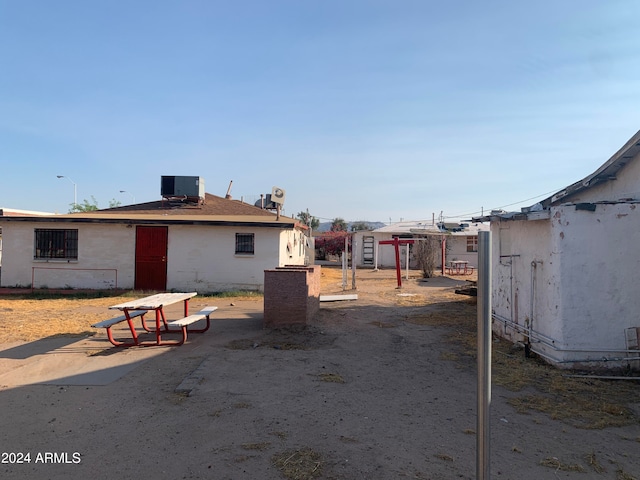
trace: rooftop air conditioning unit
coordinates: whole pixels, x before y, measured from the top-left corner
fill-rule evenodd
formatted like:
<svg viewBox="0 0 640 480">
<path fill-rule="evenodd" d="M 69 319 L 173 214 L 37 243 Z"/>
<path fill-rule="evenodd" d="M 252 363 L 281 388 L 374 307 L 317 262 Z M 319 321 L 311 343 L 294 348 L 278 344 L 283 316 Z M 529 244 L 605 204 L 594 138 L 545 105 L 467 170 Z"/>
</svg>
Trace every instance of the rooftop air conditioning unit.
<svg viewBox="0 0 640 480">
<path fill-rule="evenodd" d="M 196 200 L 204 200 L 205 194 L 205 188 L 204 179 L 200 177 L 190 176 L 161 176 L 161 196 L 164 198 L 182 198 Z"/>
<path fill-rule="evenodd" d="M 273 197 L 272 194 L 265 194 L 265 195 L 260 197 L 262 198 L 258 200 L 254 203 L 254 206 L 265 209 L 270 210 L 275 210 L 277 207 L 277 202 L 275 202 Z"/>
</svg>

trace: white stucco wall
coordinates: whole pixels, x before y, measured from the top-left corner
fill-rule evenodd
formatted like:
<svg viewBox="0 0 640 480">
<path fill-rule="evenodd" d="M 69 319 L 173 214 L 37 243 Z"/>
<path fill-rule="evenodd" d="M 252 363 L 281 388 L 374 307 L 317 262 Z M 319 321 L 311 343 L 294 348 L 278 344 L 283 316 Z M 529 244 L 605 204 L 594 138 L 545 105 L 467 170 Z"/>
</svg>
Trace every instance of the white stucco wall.
<svg viewBox="0 0 640 480">
<path fill-rule="evenodd" d="M 306 248 L 306 241 L 304 233 L 299 230 L 284 230 L 280 232 L 280 247 L 279 266 L 290 265 L 302 265 L 310 263 L 309 255 L 310 255 Z"/>
<path fill-rule="evenodd" d="M 610 350 L 625 349 L 625 328 L 640 327 L 640 296 L 637 291 L 636 281 L 640 267 L 640 256 L 637 249 L 640 244 L 640 204 L 619 204 L 598 204 L 595 212 L 576 210 L 575 206 L 562 206 L 552 209 L 552 215 L 554 247 L 562 258 L 561 280 L 562 314 L 564 319 L 563 344 L 574 349 L 597 351 L 580 355 L 599 358 L 604 354 L 597 349 Z"/>
<path fill-rule="evenodd" d="M 548 220 L 536 221 L 496 221 L 491 223 L 493 284 L 492 307 L 497 320 L 494 324 L 494 330 L 502 336 L 515 341 L 523 340 L 522 329 L 531 327 L 547 336 L 559 336 L 561 331 L 561 323 L 557 321 L 560 304 L 558 268 L 560 259 L 550 247 L 551 237 L 551 226 Z"/>
<path fill-rule="evenodd" d="M 300 232 L 288 231 L 272 228 L 231 227 L 185 226 L 170 226 L 167 262 L 167 289 L 212 292 L 244 289 L 255 290 L 262 290 L 264 282 L 264 270 L 271 269 L 288 264 L 297 265 L 304 265 L 304 254 L 298 254 Z M 254 233 L 255 255 L 235 255 L 235 233 Z M 287 242 L 289 238 L 292 246 L 292 256 L 287 253 Z"/>
<path fill-rule="evenodd" d="M 378 245 L 378 241 L 389 240 L 393 240 L 393 234 L 381 232 L 366 232 L 360 231 L 354 233 L 354 237 L 352 241 L 356 243 L 355 250 L 355 261 L 358 268 L 373 268 L 376 264 L 376 254 L 377 256 L 377 268 L 395 268 L 395 250 L 393 245 Z M 364 265 L 363 260 L 363 240 L 364 236 L 370 236 L 374 237 L 374 265 Z M 400 259 L 402 267 L 406 268 L 406 246 L 400 246 Z M 415 268 L 415 261 L 411 258 L 410 268 Z"/>
<path fill-rule="evenodd" d="M 0 286 L 30 286 L 33 279 L 34 288 L 134 288 L 135 272 L 135 226 L 128 228 L 123 224 L 110 224 L 7 222 L 3 225 L 4 255 Z M 299 265 L 304 264 L 305 256 L 304 248 L 299 248 L 302 232 L 272 228 L 188 226 L 170 225 L 168 230 L 167 275 L 167 290 L 209 292 L 240 289 L 263 289 L 264 270 L 288 264 Z M 78 261 L 54 260 L 34 260 L 34 228 L 78 229 Z M 255 233 L 255 255 L 235 255 L 235 233 Z M 287 251 L 287 242 L 293 247 Z"/>
<path fill-rule="evenodd" d="M 356 265 L 361 268 L 372 267 L 372 265 L 365 266 L 363 260 L 363 240 L 364 236 L 374 236 L 374 263 L 377 250 L 377 262 L 378 268 L 395 268 L 395 250 L 393 245 L 377 245 L 380 240 L 393 240 L 393 234 L 376 232 L 356 232 L 354 237 L 357 244 L 355 250 L 355 256 Z M 477 252 L 467 252 L 467 242 L 466 235 L 446 235 L 446 239 L 448 247 L 446 254 L 446 262 L 450 261 L 454 259 L 468 261 L 470 266 L 477 267 L 477 260 L 478 256 Z M 402 267 L 406 268 L 406 247 L 401 245 L 400 252 L 400 256 Z M 418 268 L 410 252 L 411 259 L 410 268 Z M 441 255 L 437 254 L 439 268 Z"/>
<path fill-rule="evenodd" d="M 640 239 L 640 205 L 624 203 L 620 204 L 598 204 L 594 212 L 576 209 L 575 204 L 550 208 L 550 219 L 537 221 L 492 221 L 493 289 L 492 305 L 495 316 L 494 331 L 513 340 L 521 340 L 525 338 L 500 318 L 507 319 L 522 327 L 531 327 L 537 337 L 532 347 L 553 362 L 565 367 L 583 366 L 596 361 L 597 366 L 612 367 L 622 363 L 615 361 L 626 357 L 625 328 L 640 327 L 640 298 L 634 286 L 640 267 L 640 255 L 636 252 Z M 605 364 L 599 361 L 605 357 L 611 360 Z"/>
<path fill-rule="evenodd" d="M 447 246 L 448 246 L 446 253 L 446 263 L 453 260 L 468 261 L 470 266 L 477 267 L 478 255 L 477 250 L 474 252 L 467 252 L 467 235 L 450 235 L 446 237 Z M 468 235 L 471 236 L 478 236 L 476 235 Z"/>
<path fill-rule="evenodd" d="M 29 286 L 33 283 L 35 288 L 88 288 L 92 289 L 113 288 L 133 288 L 135 229 L 131 228 L 127 229 L 124 225 L 110 225 L 65 223 L 7 222 L 3 226 L 4 249 L 5 255 L 3 260 L 1 286 Z M 58 260 L 34 260 L 34 230 L 37 228 L 78 229 L 78 240 L 79 248 L 77 261 Z"/>
</svg>

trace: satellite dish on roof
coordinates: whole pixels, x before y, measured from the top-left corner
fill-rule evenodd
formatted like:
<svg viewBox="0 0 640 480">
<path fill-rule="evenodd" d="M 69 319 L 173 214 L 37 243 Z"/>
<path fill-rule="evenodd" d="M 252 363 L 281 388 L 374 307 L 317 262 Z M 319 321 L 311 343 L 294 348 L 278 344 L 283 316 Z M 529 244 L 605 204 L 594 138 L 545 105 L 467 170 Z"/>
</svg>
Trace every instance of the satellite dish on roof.
<svg viewBox="0 0 640 480">
<path fill-rule="evenodd" d="M 285 195 L 285 191 L 283 189 L 274 186 L 272 189 L 271 200 L 273 202 L 281 205 L 284 204 Z"/>
</svg>

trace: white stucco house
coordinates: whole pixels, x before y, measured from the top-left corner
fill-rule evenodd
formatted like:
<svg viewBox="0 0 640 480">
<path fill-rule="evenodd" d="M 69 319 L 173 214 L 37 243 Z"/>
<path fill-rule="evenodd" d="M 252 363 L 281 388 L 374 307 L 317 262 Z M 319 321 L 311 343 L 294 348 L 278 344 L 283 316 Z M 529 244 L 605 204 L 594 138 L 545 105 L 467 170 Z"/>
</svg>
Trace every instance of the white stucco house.
<svg viewBox="0 0 640 480">
<path fill-rule="evenodd" d="M 475 220 L 490 221 L 492 245 L 492 300 L 494 332 L 515 342 L 523 342 L 527 352 L 532 351 L 558 367 L 573 368 L 639 368 L 640 304 L 637 279 L 640 271 L 640 131 L 604 164 L 593 173 L 533 206 L 518 212 L 493 211 L 490 215 Z"/>
<path fill-rule="evenodd" d="M 53 215 L 53 213 L 36 211 L 23 210 L 19 209 L 7 208 L 0 208 L 0 217 L 17 216 L 32 216 Z M 2 264 L 2 229 L 0 225 L 0 268 Z"/>
<path fill-rule="evenodd" d="M 489 230 L 488 226 L 478 222 L 446 223 L 438 222 L 407 221 L 394 223 L 371 231 L 359 231 L 354 234 L 354 251 L 356 266 L 361 267 L 395 268 L 395 248 L 391 245 L 379 245 L 380 241 L 392 240 L 393 238 L 408 239 L 415 239 L 427 235 L 435 235 L 446 241 L 445 258 L 445 264 L 452 260 L 459 260 L 468 261 L 470 266 L 477 266 L 477 250 L 478 232 L 482 230 Z M 401 247 L 400 252 L 402 267 L 406 267 L 407 247 Z M 411 248 L 409 248 L 409 268 L 417 268 L 415 261 L 411 254 Z"/>
<path fill-rule="evenodd" d="M 140 290 L 216 292 L 241 289 L 262 290 L 265 270 L 287 265 L 305 265 L 309 258 L 305 229 L 297 220 L 242 202 L 205 193 L 197 203 L 163 200 L 89 212 L 58 215 L 19 215 L 0 217 L 3 243 L 2 287 L 29 286 L 40 288 L 136 289 Z"/>
</svg>

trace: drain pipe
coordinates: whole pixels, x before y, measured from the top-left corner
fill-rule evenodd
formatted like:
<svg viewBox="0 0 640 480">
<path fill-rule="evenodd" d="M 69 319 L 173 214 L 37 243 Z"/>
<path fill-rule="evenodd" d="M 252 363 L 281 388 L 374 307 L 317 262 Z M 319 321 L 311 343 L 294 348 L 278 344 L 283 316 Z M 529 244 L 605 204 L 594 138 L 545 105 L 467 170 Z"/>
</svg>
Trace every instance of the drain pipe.
<svg viewBox="0 0 640 480">
<path fill-rule="evenodd" d="M 527 344 L 526 342 L 525 347 L 525 353 L 526 357 L 529 357 L 531 349 L 531 333 L 533 330 L 533 326 L 535 315 L 534 309 L 535 305 L 536 286 L 537 276 L 537 265 L 538 263 L 542 264 L 542 261 L 533 260 L 531 263 L 531 281 L 530 304 L 530 316 L 528 324 Z"/>
</svg>

